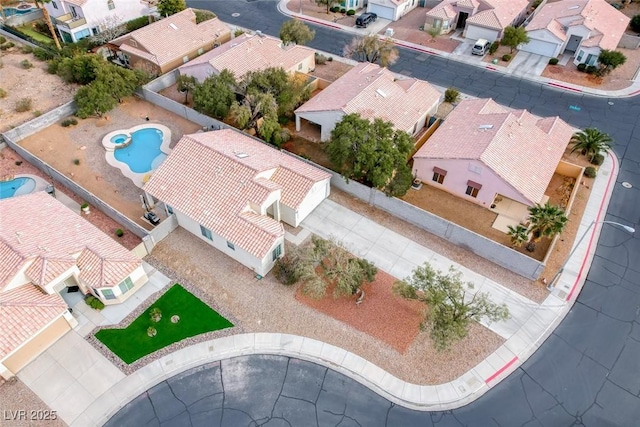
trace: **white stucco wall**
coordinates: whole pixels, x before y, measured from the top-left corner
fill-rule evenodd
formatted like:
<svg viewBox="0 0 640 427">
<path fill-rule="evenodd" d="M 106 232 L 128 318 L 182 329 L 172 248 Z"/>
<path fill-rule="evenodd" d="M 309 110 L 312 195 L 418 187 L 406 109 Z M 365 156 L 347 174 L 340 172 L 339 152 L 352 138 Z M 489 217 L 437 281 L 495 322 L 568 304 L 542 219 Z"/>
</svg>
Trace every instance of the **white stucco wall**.
<svg viewBox="0 0 640 427">
<path fill-rule="evenodd" d="M 484 207 L 489 208 L 495 197 L 498 194 L 528 205 L 532 204 L 511 186 L 481 162 L 476 160 L 463 160 L 449 159 L 445 160 L 435 159 L 414 158 L 414 172 L 423 183 L 436 187 Z M 482 187 L 475 198 L 465 194 L 468 180 L 481 184 Z M 434 166 L 448 172 L 442 185 L 432 181 Z M 469 165 L 481 169 L 480 173 L 472 172 Z"/>
<path fill-rule="evenodd" d="M 281 214 L 281 221 L 282 221 L 294 227 L 298 227 L 303 220 L 330 194 L 330 177 L 327 180 L 321 181 L 314 184 L 300 205 L 297 210 L 288 206 L 280 204 Z"/>
<path fill-rule="evenodd" d="M 319 112 L 308 112 L 296 113 L 296 129 L 300 130 L 299 120 L 302 118 L 321 126 L 321 141 L 326 141 L 331 137 L 331 132 L 335 127 L 336 124 L 342 119 L 345 114 L 341 111 L 321 111 Z"/>
</svg>

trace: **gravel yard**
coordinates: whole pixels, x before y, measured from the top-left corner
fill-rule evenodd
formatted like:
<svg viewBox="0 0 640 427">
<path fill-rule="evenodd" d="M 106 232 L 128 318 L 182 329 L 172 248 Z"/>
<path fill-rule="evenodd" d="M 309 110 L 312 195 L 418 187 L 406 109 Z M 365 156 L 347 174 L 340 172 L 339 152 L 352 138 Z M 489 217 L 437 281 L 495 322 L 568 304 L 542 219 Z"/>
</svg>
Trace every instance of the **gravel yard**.
<svg viewBox="0 0 640 427">
<path fill-rule="evenodd" d="M 55 416 L 42 400 L 22 382 L 18 379 L 7 382 L 0 381 L 0 422 L 0 427 L 22 427 L 31 426 L 63 427 L 68 426 L 62 419 L 58 418 L 54 420 L 30 420 L 33 417 L 48 415 L 52 418 Z M 16 413 L 16 411 L 24 411 L 24 418 L 21 412 Z M 12 416 L 16 418 L 12 421 Z"/>
</svg>

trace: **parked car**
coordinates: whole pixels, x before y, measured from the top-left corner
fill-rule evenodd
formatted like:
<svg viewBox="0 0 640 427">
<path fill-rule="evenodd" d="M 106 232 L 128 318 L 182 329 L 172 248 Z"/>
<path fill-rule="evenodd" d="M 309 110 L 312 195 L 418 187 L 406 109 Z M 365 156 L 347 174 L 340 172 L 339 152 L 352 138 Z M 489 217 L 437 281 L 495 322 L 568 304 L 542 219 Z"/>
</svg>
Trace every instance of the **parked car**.
<svg viewBox="0 0 640 427">
<path fill-rule="evenodd" d="M 471 51 L 472 55 L 481 55 L 479 56 L 485 55 L 488 51 L 492 43 L 485 39 L 478 39 L 474 45 Z"/>
<path fill-rule="evenodd" d="M 144 218 L 148 220 L 154 226 L 159 224 L 160 223 L 160 219 L 159 218 L 154 212 L 148 211 L 144 213 Z"/>
<path fill-rule="evenodd" d="M 369 23 L 377 21 L 377 13 L 368 12 L 362 14 L 356 18 L 356 26 L 366 28 L 369 24 Z"/>
</svg>

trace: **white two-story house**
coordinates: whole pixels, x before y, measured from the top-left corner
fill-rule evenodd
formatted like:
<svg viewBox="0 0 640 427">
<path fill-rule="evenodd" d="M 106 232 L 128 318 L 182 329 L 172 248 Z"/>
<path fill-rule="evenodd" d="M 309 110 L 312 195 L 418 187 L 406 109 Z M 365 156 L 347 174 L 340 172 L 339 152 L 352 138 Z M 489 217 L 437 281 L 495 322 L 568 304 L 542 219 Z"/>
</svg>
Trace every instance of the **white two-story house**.
<svg viewBox="0 0 640 427">
<path fill-rule="evenodd" d="M 103 30 L 117 23 L 123 23 L 141 16 L 149 15 L 149 6 L 143 2 L 132 0 L 53 0 L 44 4 L 55 26 L 60 33 L 63 42 L 68 43 L 76 42 L 86 37 L 97 34 Z"/>
</svg>

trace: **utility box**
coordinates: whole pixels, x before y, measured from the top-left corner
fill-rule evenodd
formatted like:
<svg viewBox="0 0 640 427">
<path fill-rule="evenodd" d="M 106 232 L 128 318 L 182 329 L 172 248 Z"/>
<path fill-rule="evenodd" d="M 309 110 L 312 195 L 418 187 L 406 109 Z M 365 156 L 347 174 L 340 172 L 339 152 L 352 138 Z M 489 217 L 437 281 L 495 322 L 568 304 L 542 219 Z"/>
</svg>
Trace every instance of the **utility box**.
<svg viewBox="0 0 640 427">
<path fill-rule="evenodd" d="M 385 32 L 385 36 L 388 37 L 392 37 L 394 34 L 394 30 L 391 28 L 387 28 Z"/>
</svg>

